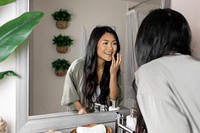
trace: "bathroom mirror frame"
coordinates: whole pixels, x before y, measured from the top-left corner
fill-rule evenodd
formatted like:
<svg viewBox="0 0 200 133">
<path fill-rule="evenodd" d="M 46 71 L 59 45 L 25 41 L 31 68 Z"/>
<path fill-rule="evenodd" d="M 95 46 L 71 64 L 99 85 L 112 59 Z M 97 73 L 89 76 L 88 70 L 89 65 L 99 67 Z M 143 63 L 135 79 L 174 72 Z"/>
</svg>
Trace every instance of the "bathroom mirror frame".
<svg viewBox="0 0 200 133">
<path fill-rule="evenodd" d="M 39 115 L 29 116 L 29 42 L 30 38 L 17 50 L 16 55 L 16 65 L 17 69 L 16 72 L 21 74 L 21 78 L 17 79 L 16 92 L 16 129 L 15 129 L 17 133 L 22 133 L 45 132 L 51 129 L 62 131 L 66 132 L 78 126 L 93 123 L 106 123 L 110 124 L 110 123 L 114 124 L 116 117 L 116 111 L 105 112 L 101 112 L 96 115 L 95 113 L 82 115 L 67 115 L 67 113 L 63 112 L 55 113 L 51 114 Z M 17 14 L 18 16 L 24 13 L 29 11 L 29 0 L 17 0 L 16 2 L 16 6 Z M 121 108 L 118 112 L 125 114 L 129 114 L 129 110 L 126 108 L 122 109 Z"/>
<path fill-rule="evenodd" d="M 41 132 L 43 132 L 52 129 L 64 131 L 67 129 L 70 129 L 84 124 L 95 123 L 109 123 L 114 122 L 114 121 L 116 117 L 116 113 L 114 112 L 110 112 L 98 113 L 98 115 L 94 114 L 96 113 L 81 115 L 75 115 L 67 116 L 64 112 L 51 114 L 41 115 L 29 116 L 29 45 L 28 47 L 29 41 L 27 40 L 24 45 L 20 48 L 18 50 L 16 54 L 17 64 L 17 73 L 20 73 L 21 77 L 21 78 L 17 79 L 16 103 L 16 132 L 19 133 Z M 25 12 L 29 11 L 29 1 L 27 0 L 17 0 L 16 2 L 17 14 L 19 15 Z M 170 7 L 170 0 L 164 0 L 165 5 L 162 5 L 162 7 Z M 125 113 L 123 114 L 129 113 L 129 109 L 123 109 L 118 112 Z"/>
</svg>

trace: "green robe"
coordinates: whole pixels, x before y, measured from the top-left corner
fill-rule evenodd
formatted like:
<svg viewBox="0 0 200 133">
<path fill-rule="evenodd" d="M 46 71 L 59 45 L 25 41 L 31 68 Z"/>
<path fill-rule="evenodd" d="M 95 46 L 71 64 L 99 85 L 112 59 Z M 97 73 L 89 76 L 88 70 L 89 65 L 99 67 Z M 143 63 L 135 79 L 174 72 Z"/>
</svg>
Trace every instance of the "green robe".
<svg viewBox="0 0 200 133">
<path fill-rule="evenodd" d="M 69 111 L 77 111 L 75 105 L 74 107 L 74 102 L 78 100 L 80 100 L 81 104 L 83 101 L 83 95 L 82 91 L 83 85 L 83 73 L 85 58 L 78 58 L 80 59 L 76 59 L 70 66 L 68 70 L 67 74 L 65 78 L 64 84 L 63 97 L 62 95 L 61 105 L 66 106 L 66 110 Z M 122 89 L 121 76 L 119 76 L 118 79 L 118 86 L 119 90 L 118 93 L 118 97 L 116 101 L 116 104 L 119 105 L 123 98 Z M 109 97 L 108 100 L 109 102 Z"/>
</svg>

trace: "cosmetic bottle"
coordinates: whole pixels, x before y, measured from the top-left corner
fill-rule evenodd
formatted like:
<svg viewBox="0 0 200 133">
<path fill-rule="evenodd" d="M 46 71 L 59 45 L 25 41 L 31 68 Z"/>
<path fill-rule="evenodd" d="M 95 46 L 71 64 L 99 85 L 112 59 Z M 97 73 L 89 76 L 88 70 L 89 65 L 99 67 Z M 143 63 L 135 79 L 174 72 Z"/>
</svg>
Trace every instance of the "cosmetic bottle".
<svg viewBox="0 0 200 133">
<path fill-rule="evenodd" d="M 126 127 L 127 127 L 133 131 L 135 131 L 136 121 L 136 117 L 135 116 L 136 110 L 132 108 L 130 110 L 130 115 L 126 116 Z"/>
</svg>

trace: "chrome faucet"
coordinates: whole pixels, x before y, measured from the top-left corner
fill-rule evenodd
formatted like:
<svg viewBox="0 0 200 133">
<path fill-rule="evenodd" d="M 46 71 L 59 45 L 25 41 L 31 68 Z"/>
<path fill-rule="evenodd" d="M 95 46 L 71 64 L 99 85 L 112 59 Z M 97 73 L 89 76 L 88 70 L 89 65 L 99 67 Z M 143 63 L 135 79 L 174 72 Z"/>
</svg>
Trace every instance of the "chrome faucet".
<svg viewBox="0 0 200 133">
<path fill-rule="evenodd" d="M 98 104 L 100 103 L 95 103 L 95 112 L 104 112 L 108 111 L 108 105 Z"/>
</svg>

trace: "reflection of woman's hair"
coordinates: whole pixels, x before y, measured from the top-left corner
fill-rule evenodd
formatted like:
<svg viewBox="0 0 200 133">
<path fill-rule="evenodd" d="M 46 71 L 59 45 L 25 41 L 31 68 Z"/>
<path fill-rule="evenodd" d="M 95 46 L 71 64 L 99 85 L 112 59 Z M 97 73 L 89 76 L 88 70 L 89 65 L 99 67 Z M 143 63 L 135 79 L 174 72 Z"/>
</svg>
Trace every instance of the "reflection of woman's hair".
<svg viewBox="0 0 200 133">
<path fill-rule="evenodd" d="M 120 49 L 120 46 L 118 37 L 115 31 L 111 28 L 107 26 L 101 26 L 103 27 L 98 27 L 94 28 L 90 36 L 89 41 L 87 46 L 85 62 L 84 69 L 84 81 L 83 90 L 84 100 L 83 98 L 84 103 L 83 104 L 86 109 L 87 112 L 93 112 L 94 110 L 94 103 L 92 100 L 93 95 L 96 93 L 97 84 L 98 80 L 97 75 L 97 61 L 98 57 L 97 52 L 97 46 L 98 42 L 102 36 L 106 33 L 110 33 L 113 34 L 116 40 L 117 44 L 117 50 L 115 54 L 119 53 Z M 107 101 L 109 93 L 109 87 L 110 73 L 110 69 L 111 61 L 105 63 L 103 74 L 100 83 L 100 89 L 101 91 L 99 96 L 98 99 L 97 99 L 100 104 L 107 104 Z"/>
<path fill-rule="evenodd" d="M 149 15 L 143 20 L 138 32 L 136 40 L 136 56 L 137 62 L 139 67 L 144 64 L 163 56 L 173 54 L 177 52 L 186 55 L 191 55 L 190 42 L 191 44 L 191 33 L 189 25 L 187 21 L 184 17 L 183 15 L 178 12 L 171 9 L 158 9 L 151 11 Z M 136 127 L 136 133 L 143 133 L 144 128 L 146 127 L 138 106 L 138 119 L 140 119 L 137 124 Z M 136 86 L 135 88 L 133 84 L 134 89 L 136 89 Z"/>
</svg>

